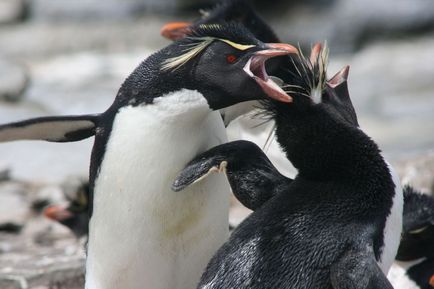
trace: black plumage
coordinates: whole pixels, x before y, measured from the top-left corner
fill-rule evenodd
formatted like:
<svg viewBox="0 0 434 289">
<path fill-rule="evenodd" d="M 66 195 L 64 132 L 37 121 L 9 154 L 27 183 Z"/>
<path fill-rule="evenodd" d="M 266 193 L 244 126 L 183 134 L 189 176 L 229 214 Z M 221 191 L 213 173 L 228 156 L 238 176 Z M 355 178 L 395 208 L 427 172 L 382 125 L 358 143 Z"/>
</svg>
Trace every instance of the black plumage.
<svg viewBox="0 0 434 289">
<path fill-rule="evenodd" d="M 377 145 L 357 127 L 357 119 L 352 116 L 351 110 L 339 110 L 329 92 L 322 69 L 324 55 L 320 53 L 313 62 L 302 56 L 293 58 L 296 69 L 293 73 L 293 82 L 289 83 L 294 103 L 282 104 L 271 101 L 263 102 L 267 113 L 276 123 L 276 137 L 287 157 L 299 171 L 294 181 L 269 199 L 236 228 L 232 235 L 211 260 L 197 288 L 392 288 L 378 265 L 381 259 L 384 242 L 384 230 L 387 217 L 391 209 L 395 186 L 388 168 Z M 320 101 L 315 100 L 319 91 Z"/>
<path fill-rule="evenodd" d="M 403 227 L 403 232 L 402 237 L 396 258 L 399 261 L 406 263 L 422 260 L 411 265 L 407 268 L 406 275 L 418 285 L 422 289 L 429 289 L 434 288 L 434 198 L 428 195 L 419 192 L 410 186 L 404 186 L 404 204 Z"/>
</svg>

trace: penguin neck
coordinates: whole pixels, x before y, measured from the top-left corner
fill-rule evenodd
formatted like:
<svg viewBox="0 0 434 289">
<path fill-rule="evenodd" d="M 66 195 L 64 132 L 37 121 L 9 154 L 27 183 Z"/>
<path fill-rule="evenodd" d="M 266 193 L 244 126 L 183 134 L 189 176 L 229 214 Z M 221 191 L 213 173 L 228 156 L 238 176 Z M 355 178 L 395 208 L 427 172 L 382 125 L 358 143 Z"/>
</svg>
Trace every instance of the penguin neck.
<svg viewBox="0 0 434 289">
<path fill-rule="evenodd" d="M 346 180 L 359 183 L 360 179 L 377 179 L 386 178 L 391 179 L 387 165 L 383 159 L 376 144 L 358 128 L 340 120 L 338 116 L 333 115 L 321 104 L 315 105 L 308 108 L 300 108 L 286 104 L 277 104 L 277 108 L 274 114 L 274 118 L 276 122 L 276 137 L 289 159 L 299 171 L 299 175 L 315 180 Z"/>
</svg>

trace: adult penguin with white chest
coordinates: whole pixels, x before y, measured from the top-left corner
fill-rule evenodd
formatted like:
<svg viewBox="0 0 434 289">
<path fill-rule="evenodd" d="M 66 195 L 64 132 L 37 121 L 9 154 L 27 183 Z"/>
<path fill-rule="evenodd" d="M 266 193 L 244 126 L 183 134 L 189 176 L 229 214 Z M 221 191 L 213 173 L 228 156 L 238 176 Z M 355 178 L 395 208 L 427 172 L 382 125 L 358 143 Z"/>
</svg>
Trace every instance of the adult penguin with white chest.
<svg viewBox="0 0 434 289">
<path fill-rule="evenodd" d="M 269 78 L 264 68 L 265 61 L 272 57 L 298 52 L 293 46 L 282 44 L 265 44 L 259 41 L 240 25 L 229 24 L 225 25 L 207 25 L 198 27 L 191 36 L 170 45 L 146 59 L 125 81 L 111 107 L 101 115 L 44 118 L 11 124 L 0 127 L 0 142 L 21 139 L 43 139 L 51 141 L 76 141 L 95 134 L 95 142 L 92 153 L 90 173 L 90 190 L 93 210 L 89 230 L 88 255 L 86 266 L 86 288 L 91 289 L 129 288 L 176 289 L 192 288 L 196 285 L 203 270 L 210 258 L 227 237 L 228 225 L 229 189 L 223 179 L 214 178 L 182 194 L 174 194 L 170 189 L 171 182 L 186 163 L 201 151 L 226 141 L 224 127 L 219 113 L 212 111 L 243 101 L 271 97 L 280 101 L 290 102 L 291 98 Z"/>
<path fill-rule="evenodd" d="M 198 288 L 371 288 L 392 288 L 385 275 L 394 259 L 400 238 L 402 219 L 402 202 L 399 183 L 383 158 L 376 144 L 357 127 L 353 114 L 343 111 L 337 113 L 335 104 L 329 104 L 324 100 L 330 97 L 330 91 L 325 82 L 325 52 L 320 52 L 311 60 L 302 57 L 293 59 L 299 76 L 291 84 L 293 103 L 281 104 L 272 101 L 265 103 L 266 110 L 276 122 L 276 136 L 288 158 L 300 172 L 295 179 L 282 190 L 275 192 L 252 213 L 233 233 L 230 239 L 219 250 L 210 262 L 202 277 Z M 181 172 L 181 179 L 190 180 Z"/>
</svg>

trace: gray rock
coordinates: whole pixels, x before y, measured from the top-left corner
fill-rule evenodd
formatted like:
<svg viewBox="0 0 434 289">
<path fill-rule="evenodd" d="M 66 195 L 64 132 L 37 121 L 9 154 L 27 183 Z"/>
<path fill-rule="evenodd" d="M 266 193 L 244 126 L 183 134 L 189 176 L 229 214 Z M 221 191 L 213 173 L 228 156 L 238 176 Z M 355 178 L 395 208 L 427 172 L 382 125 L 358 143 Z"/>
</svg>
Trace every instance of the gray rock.
<svg viewBox="0 0 434 289">
<path fill-rule="evenodd" d="M 19 101 L 22 97 L 29 83 L 29 77 L 23 67 L 20 66 L 4 59 L 0 59 L 0 101 L 7 101 L 14 102 Z"/>
<path fill-rule="evenodd" d="M 434 27 L 434 2 L 427 0 L 416 0 L 412 1 L 402 0 L 387 0 L 383 1 L 369 0 L 365 1 L 353 0 L 337 0 L 325 5 L 321 9 L 316 6 L 307 6 L 295 7 L 289 3 L 285 13 L 280 12 L 279 16 L 270 15 L 269 19 L 273 22 L 276 29 L 283 38 L 293 42 L 297 41 L 309 45 L 317 41 L 328 40 L 333 52 L 349 52 L 359 48 L 374 40 L 398 37 L 404 34 L 410 35 L 424 31 L 431 31 Z"/>
<path fill-rule="evenodd" d="M 11 223 L 20 225 L 24 224 L 29 216 L 30 212 L 29 206 L 26 197 L 26 189 L 25 185 L 19 183 L 9 182 L 0 183 L 0 224 Z"/>
<path fill-rule="evenodd" d="M 425 193 L 431 194 L 434 198 L 434 150 L 431 149 L 423 153 L 404 158 L 395 162 L 395 166 L 399 174 L 400 174 L 402 183 L 411 185 Z"/>
<path fill-rule="evenodd" d="M 24 16 L 26 8 L 26 4 L 24 0 L 4 0 L 0 1 L 0 25 L 3 24 L 9 24 L 21 20 Z"/>
</svg>

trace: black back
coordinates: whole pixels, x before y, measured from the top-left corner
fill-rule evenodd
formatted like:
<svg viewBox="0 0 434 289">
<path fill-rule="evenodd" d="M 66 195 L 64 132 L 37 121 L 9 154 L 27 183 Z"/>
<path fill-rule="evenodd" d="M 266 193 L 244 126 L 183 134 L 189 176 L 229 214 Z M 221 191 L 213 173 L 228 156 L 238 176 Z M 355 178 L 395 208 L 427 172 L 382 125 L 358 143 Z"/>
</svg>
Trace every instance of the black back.
<svg viewBox="0 0 434 289">
<path fill-rule="evenodd" d="M 410 261 L 425 257 L 427 258 L 434 259 L 434 198 L 416 191 L 415 189 L 407 185 L 404 189 L 404 203 L 403 226 L 403 233 L 396 259 L 400 261 Z"/>
<path fill-rule="evenodd" d="M 354 121 L 350 121 L 341 115 L 327 102 L 314 104 L 311 98 L 312 84 L 317 82 L 322 83 L 316 69 L 304 58 L 295 58 L 294 63 L 300 73 L 294 73 L 294 79 L 291 85 L 298 86 L 292 94 L 294 102 L 289 104 L 280 104 L 273 101 L 265 101 L 266 112 L 276 123 L 276 138 L 289 159 L 300 172 L 288 188 L 272 198 L 248 217 L 233 233 L 229 241 L 224 244 L 210 262 L 199 284 L 199 288 L 331 288 L 331 276 L 333 266 L 346 256 L 345 252 L 352 251 L 351 258 L 359 252 L 361 265 L 367 257 L 373 259 L 365 264 L 375 264 L 375 260 L 379 261 L 384 243 L 383 234 L 386 218 L 390 212 L 394 190 L 394 185 L 389 171 L 376 144 L 358 128 Z M 379 271 L 369 267 L 365 271 L 372 273 L 372 278 L 379 278 Z M 327 90 L 321 89 L 322 99 L 327 100 Z M 383 275 L 378 284 L 384 284 L 388 282 Z"/>
</svg>

